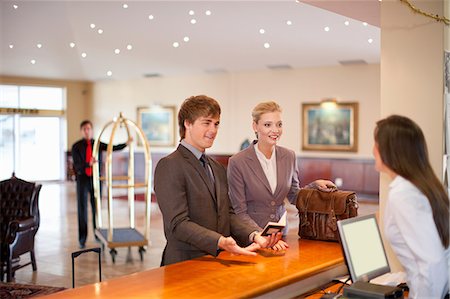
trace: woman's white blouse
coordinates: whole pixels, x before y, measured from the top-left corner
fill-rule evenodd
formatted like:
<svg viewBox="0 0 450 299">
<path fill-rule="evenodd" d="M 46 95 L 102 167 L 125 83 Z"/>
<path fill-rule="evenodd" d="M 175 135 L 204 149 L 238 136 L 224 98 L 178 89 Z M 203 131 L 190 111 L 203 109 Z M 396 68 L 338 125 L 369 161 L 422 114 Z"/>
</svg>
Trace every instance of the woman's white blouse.
<svg viewBox="0 0 450 299">
<path fill-rule="evenodd" d="M 393 249 L 406 272 L 407 276 L 407 283 L 409 287 L 409 298 L 443 298 L 448 292 L 450 256 L 450 249 L 445 250 L 440 240 L 433 218 L 431 207 L 427 199 L 412 183 L 400 176 L 397 176 L 390 185 L 390 189 L 384 215 L 384 227 L 385 233 Z"/>
<path fill-rule="evenodd" d="M 257 157 L 260 163 L 264 173 L 268 181 L 271 188 L 272 194 L 274 194 L 277 186 L 277 172 L 276 153 L 275 148 L 272 152 L 271 158 L 267 159 L 263 153 L 259 150 L 258 143 L 254 146 L 254 147 L 256 154 Z"/>
</svg>

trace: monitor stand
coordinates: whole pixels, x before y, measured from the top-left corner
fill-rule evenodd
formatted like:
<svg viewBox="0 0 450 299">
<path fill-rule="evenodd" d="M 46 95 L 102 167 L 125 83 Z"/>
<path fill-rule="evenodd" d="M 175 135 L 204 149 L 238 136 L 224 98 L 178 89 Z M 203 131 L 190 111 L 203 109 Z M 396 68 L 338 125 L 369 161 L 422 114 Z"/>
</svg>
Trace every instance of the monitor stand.
<svg viewBox="0 0 450 299">
<path fill-rule="evenodd" d="M 374 284 L 367 282 L 357 281 L 350 286 L 344 288 L 344 297 L 351 298 L 371 298 L 375 299 L 394 298 L 403 298 L 403 290 L 397 287 L 389 286 Z"/>
</svg>

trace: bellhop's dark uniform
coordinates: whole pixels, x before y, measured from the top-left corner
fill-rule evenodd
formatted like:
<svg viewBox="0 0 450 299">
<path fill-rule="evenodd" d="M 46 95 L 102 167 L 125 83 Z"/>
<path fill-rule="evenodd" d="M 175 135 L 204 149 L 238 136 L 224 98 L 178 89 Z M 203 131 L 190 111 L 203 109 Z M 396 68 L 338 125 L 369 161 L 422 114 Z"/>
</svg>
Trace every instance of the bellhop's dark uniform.
<svg viewBox="0 0 450 299">
<path fill-rule="evenodd" d="M 76 174 L 78 217 L 79 243 L 81 247 L 84 247 L 87 238 L 88 226 L 87 221 L 88 217 L 87 212 L 87 198 L 89 192 L 92 213 L 93 217 L 93 228 L 96 229 L 96 221 L 95 217 L 96 213 L 96 207 L 93 186 L 93 181 L 92 176 L 88 176 L 85 169 L 90 167 L 89 163 L 86 158 L 86 153 L 88 142 L 86 139 L 82 139 L 73 144 L 72 151 L 73 164 Z M 99 148 L 99 156 L 95 157 L 101 166 L 101 152 L 107 150 L 107 144 L 101 142 Z M 120 150 L 126 147 L 126 144 L 121 144 L 113 146 L 113 151 Z M 89 142 L 91 143 L 91 148 L 93 148 L 94 141 L 92 138 Z"/>
</svg>

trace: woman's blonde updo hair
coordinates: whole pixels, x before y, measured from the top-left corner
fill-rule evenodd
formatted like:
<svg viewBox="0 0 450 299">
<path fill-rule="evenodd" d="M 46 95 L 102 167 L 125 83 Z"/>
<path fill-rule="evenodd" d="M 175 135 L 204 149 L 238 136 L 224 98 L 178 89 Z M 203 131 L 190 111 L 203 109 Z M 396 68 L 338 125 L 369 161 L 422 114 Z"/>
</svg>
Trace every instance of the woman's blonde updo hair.
<svg viewBox="0 0 450 299">
<path fill-rule="evenodd" d="M 272 101 L 267 101 L 269 102 L 264 102 L 260 103 L 256 106 L 254 108 L 252 112 L 252 117 L 254 122 L 257 123 L 260 119 L 262 114 L 274 112 L 282 112 L 281 108 L 276 102 Z"/>
</svg>

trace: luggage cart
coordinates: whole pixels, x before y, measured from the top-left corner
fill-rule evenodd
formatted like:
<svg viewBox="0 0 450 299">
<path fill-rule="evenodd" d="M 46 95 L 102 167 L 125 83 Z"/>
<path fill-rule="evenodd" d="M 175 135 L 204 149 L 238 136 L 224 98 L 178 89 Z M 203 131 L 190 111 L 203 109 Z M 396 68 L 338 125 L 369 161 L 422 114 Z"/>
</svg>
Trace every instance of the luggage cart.
<svg viewBox="0 0 450 299">
<path fill-rule="evenodd" d="M 94 189 L 97 211 L 96 215 L 98 225 L 95 234 L 101 242 L 103 247 L 109 247 L 113 263 L 115 263 L 117 252 L 116 248 L 121 247 L 126 247 L 130 248 L 134 246 L 139 247 L 139 254 L 142 262 L 145 248 L 149 243 L 150 222 L 151 188 L 151 158 L 149 145 L 143 130 L 132 121 L 127 119 L 120 113 L 119 117 L 107 123 L 94 143 L 93 152 L 94 158 L 98 155 L 101 137 L 104 135 L 107 129 L 111 129 L 106 155 L 105 168 L 105 175 L 101 178 L 99 169 L 100 167 L 97 160 L 93 165 L 93 175 Z M 136 182 L 134 170 L 134 140 L 128 146 L 129 150 L 128 155 L 128 176 L 113 176 L 112 154 L 113 150 L 113 141 L 118 129 L 125 129 L 129 139 L 132 135 L 130 128 L 134 130 L 144 149 L 145 161 L 145 177 L 144 182 Z M 127 189 L 129 225 L 128 227 L 115 227 L 114 223 L 113 206 L 113 189 Z M 144 189 L 145 203 L 145 221 L 143 233 L 139 232 L 135 226 L 135 188 Z M 103 224 L 102 217 L 102 202 L 100 190 L 100 181 L 104 182 L 107 198 L 107 210 L 108 220 L 106 225 Z M 126 181 L 126 184 L 114 183 L 118 181 Z"/>
</svg>

